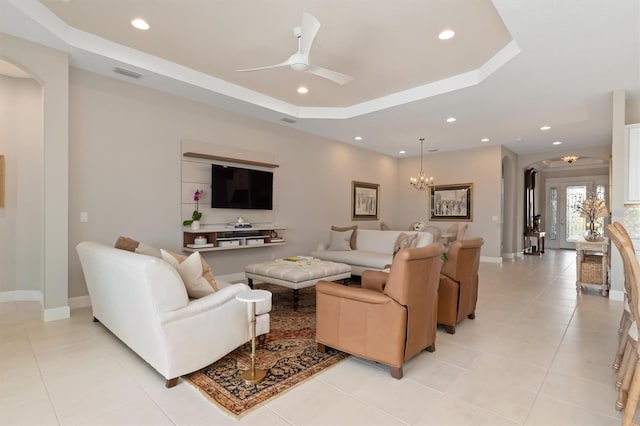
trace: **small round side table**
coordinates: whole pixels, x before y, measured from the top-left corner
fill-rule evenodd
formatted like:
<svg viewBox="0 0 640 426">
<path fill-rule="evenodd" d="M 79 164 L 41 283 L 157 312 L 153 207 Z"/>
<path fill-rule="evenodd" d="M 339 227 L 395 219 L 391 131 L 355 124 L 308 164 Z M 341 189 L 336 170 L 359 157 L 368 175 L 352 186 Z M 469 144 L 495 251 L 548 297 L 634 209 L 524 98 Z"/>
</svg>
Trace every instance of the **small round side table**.
<svg viewBox="0 0 640 426">
<path fill-rule="evenodd" d="M 251 321 L 251 368 L 242 372 L 241 376 L 246 384 L 259 384 L 266 376 L 266 371 L 262 369 L 256 368 L 255 364 L 256 358 L 256 303 L 269 300 L 272 296 L 271 292 L 264 290 L 244 290 L 236 295 L 236 300 L 243 302 L 250 303 L 252 312 Z"/>
</svg>

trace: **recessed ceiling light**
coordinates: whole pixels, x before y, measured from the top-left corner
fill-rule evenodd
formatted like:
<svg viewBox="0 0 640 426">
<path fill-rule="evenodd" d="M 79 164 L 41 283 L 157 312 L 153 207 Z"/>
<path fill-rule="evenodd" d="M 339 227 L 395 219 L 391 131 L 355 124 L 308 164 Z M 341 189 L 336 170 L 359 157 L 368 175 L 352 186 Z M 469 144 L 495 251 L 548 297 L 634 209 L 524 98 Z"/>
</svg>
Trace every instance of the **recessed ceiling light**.
<svg viewBox="0 0 640 426">
<path fill-rule="evenodd" d="M 560 141 L 555 141 L 551 144 L 556 145 L 560 145 L 564 142 Z"/>
<path fill-rule="evenodd" d="M 357 136 L 353 138 L 357 141 L 360 141 L 364 138 L 361 136 Z"/>
<path fill-rule="evenodd" d="M 400 152 L 399 150 L 399 154 L 404 154 L 407 152 L 405 150 L 401 150 Z"/>
<path fill-rule="evenodd" d="M 151 27 L 149 25 L 144 19 L 140 18 L 137 18 L 131 21 L 131 25 L 140 30 L 147 30 Z"/>
<path fill-rule="evenodd" d="M 304 86 L 301 86 L 297 88 L 297 92 L 300 94 L 304 94 L 308 93 L 308 88 Z"/>
<path fill-rule="evenodd" d="M 545 131 L 551 129 L 551 126 L 545 125 L 541 127 L 540 128 L 541 131 Z"/>
<path fill-rule="evenodd" d="M 439 33 L 438 38 L 441 40 L 447 40 L 452 38 L 455 36 L 455 32 L 453 30 L 447 29 Z"/>
<path fill-rule="evenodd" d="M 489 142 L 490 139 L 486 138 L 484 138 L 480 140 L 482 141 L 480 142 Z"/>
<path fill-rule="evenodd" d="M 446 122 L 451 123 L 455 122 L 456 120 L 456 118 L 454 117 L 450 117 L 446 119 Z"/>
</svg>

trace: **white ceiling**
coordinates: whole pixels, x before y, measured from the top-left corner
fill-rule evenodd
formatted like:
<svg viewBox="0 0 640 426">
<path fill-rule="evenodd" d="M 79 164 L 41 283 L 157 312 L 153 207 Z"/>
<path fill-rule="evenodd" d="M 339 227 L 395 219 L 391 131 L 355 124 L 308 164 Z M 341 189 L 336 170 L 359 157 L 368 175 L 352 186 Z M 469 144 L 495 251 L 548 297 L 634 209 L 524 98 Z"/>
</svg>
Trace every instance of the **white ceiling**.
<svg viewBox="0 0 640 426">
<path fill-rule="evenodd" d="M 0 0 L 0 31 L 69 52 L 71 65 L 164 91 L 307 132 L 396 156 L 419 154 L 419 137 L 426 137 L 425 149 L 448 151 L 482 146 L 481 138 L 490 138 L 485 144 L 502 144 L 520 154 L 611 144 L 611 91 L 621 89 L 627 91 L 627 120 L 640 120 L 640 8 L 638 0 L 374 0 Z M 303 11 L 312 14 L 322 23 L 311 50 L 311 63 L 356 77 L 344 87 L 316 76 L 280 68 L 241 74 L 236 70 L 282 63 L 298 48 L 291 29 L 300 25 Z M 128 24 L 135 17 L 145 17 L 152 29 L 143 33 Z M 116 66 L 143 74 L 138 81 L 112 72 Z M 439 41 L 436 35 L 444 28 L 456 30 L 454 39 Z M 311 91 L 303 96 L 294 91 L 301 84 Z M 454 124 L 444 122 L 450 115 L 458 118 Z M 553 127 L 544 133 L 539 127 L 546 124 Z M 285 117 L 295 120 L 291 125 L 280 120 Z M 550 144 L 558 139 L 564 143 L 558 147 Z"/>
</svg>

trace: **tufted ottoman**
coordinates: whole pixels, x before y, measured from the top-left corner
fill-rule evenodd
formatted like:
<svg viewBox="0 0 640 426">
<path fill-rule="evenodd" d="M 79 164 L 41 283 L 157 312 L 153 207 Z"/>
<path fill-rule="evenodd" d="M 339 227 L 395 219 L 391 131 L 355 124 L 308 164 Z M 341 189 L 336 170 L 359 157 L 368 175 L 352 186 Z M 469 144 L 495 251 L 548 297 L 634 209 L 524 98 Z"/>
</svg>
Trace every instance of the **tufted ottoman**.
<svg viewBox="0 0 640 426">
<path fill-rule="evenodd" d="M 296 261 L 291 261 L 284 259 L 278 259 L 274 261 L 252 264 L 245 267 L 245 275 L 248 280 L 248 285 L 253 289 L 253 279 L 293 289 L 293 304 L 294 310 L 297 310 L 300 289 L 315 285 L 319 280 L 336 281 L 342 280 L 346 286 L 351 275 L 351 267 L 346 264 L 310 258 Z"/>
</svg>

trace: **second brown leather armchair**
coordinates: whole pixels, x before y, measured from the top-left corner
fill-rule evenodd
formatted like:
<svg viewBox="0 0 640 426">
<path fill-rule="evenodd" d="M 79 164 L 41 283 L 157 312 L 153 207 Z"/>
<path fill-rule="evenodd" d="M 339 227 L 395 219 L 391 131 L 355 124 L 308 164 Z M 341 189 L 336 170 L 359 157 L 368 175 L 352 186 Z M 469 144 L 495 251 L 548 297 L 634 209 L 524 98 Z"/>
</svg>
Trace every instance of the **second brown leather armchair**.
<svg viewBox="0 0 640 426">
<path fill-rule="evenodd" d="M 389 273 L 378 271 L 365 271 L 362 276 L 362 288 L 348 287 L 332 282 L 321 281 L 316 284 L 316 339 L 321 352 L 327 346 L 390 366 L 392 377 L 400 379 L 403 374 L 403 363 L 423 350 L 435 351 L 438 282 L 442 264 L 441 257 L 444 247 L 439 242 L 425 247 L 401 249 L 395 256 Z"/>
<path fill-rule="evenodd" d="M 447 259 L 442 267 L 438 295 L 438 323 L 444 325 L 446 330 L 450 334 L 454 334 L 456 325 L 466 317 L 474 320 L 478 293 L 478 273 L 481 247 L 485 241 L 481 238 L 475 238 L 467 240 L 457 240 L 450 245 L 447 252 Z"/>
</svg>

